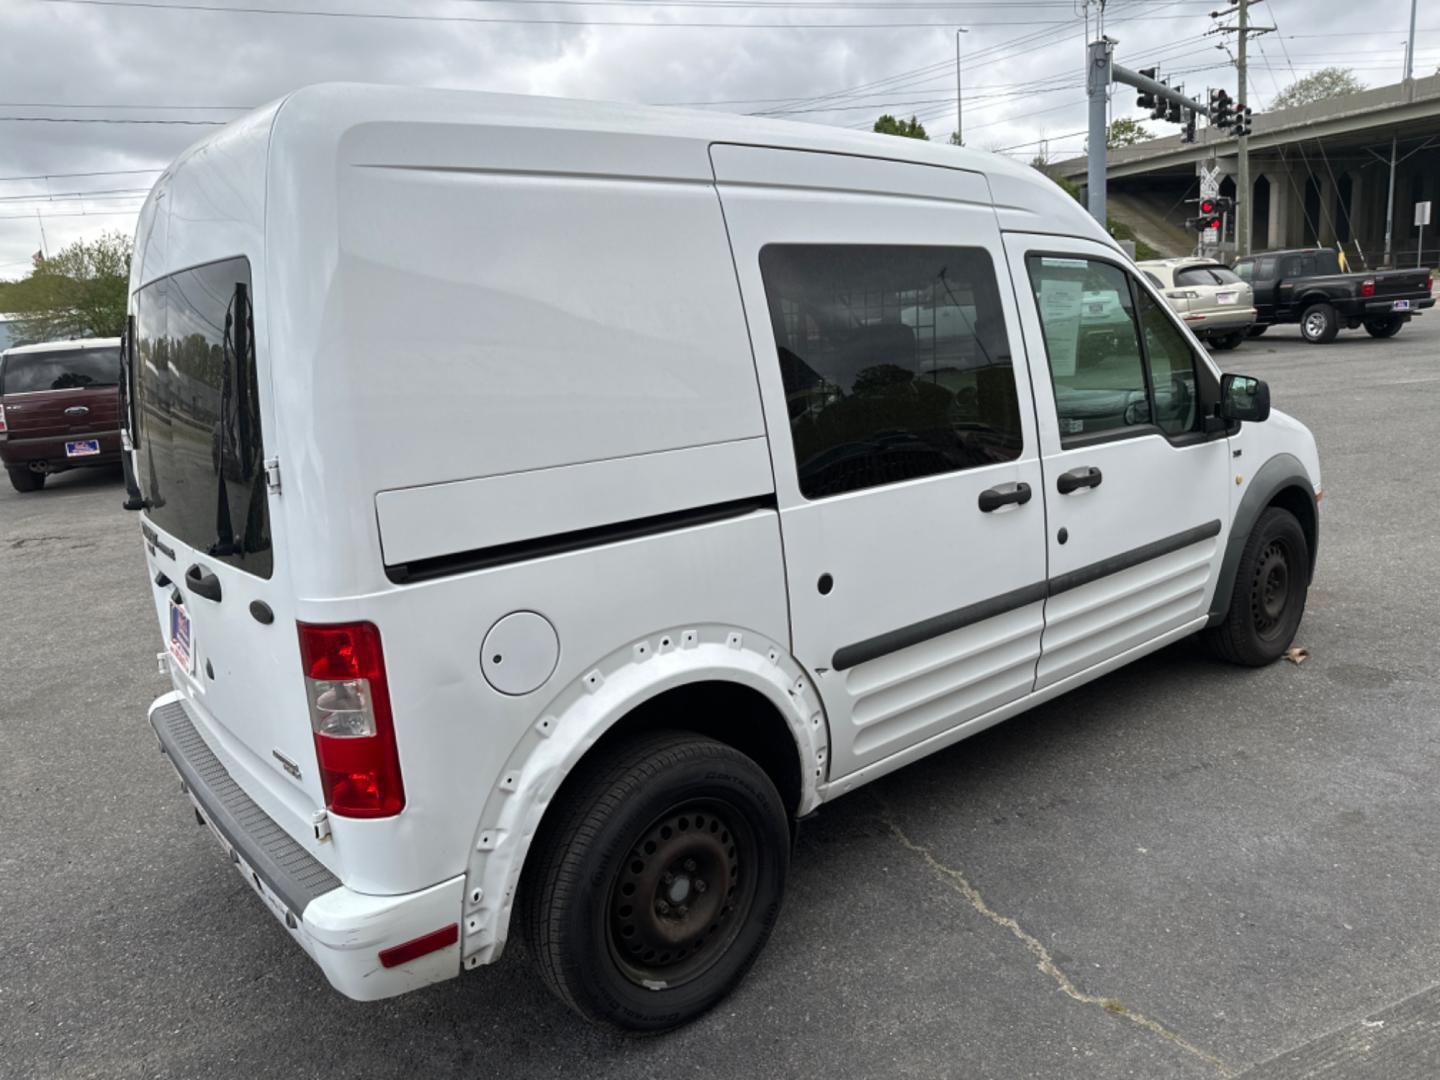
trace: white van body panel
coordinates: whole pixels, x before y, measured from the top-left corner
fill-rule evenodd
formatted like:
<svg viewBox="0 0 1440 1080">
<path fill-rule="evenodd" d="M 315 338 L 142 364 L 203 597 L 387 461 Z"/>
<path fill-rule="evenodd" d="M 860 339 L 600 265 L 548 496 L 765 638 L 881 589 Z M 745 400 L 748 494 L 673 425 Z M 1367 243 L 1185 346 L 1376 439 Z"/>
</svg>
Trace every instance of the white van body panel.
<svg viewBox="0 0 1440 1080">
<path fill-rule="evenodd" d="M 292 912 L 256 879 L 256 889 L 343 993 L 367 999 L 400 992 L 493 960 L 501 951 L 529 845 L 559 787 L 604 733 L 668 690 L 712 681 L 735 685 L 763 700 L 795 750 L 796 814 L 1171 641 L 1205 623 L 1232 517 L 1260 464 L 1288 453 L 1319 483 L 1313 438 L 1281 413 L 1191 455 L 1177 484 L 1173 457 L 1117 442 L 1104 488 L 1073 501 L 1072 542 L 1057 545 L 1053 469 L 1066 466 L 1023 256 L 1026 232 L 1118 261 L 1124 254 L 1066 193 L 1025 165 L 959 148 L 795 124 L 633 106 L 362 86 L 304 89 L 229 126 L 180 157 L 159 180 L 139 219 L 131 293 L 185 269 L 242 256 L 250 261 L 263 444 L 279 479 L 267 497 L 275 569 L 268 580 L 221 562 L 145 521 L 152 598 L 162 627 L 190 566 L 215 571 L 224 602 L 191 599 L 199 667 L 193 675 L 170 665 L 174 689 L 155 708 L 181 706 L 210 754 L 270 821 L 341 884 Z M 1024 448 L 1014 460 L 811 500 L 802 496 L 758 253 L 768 243 L 904 244 L 982 249 L 993 264 L 1014 376 Z M 373 623 L 381 635 L 406 799 L 403 813 L 373 820 L 324 815 L 295 624 Z M 1052 598 L 1046 580 L 1190 524 L 1222 523 L 1205 542 Z M 835 654 L 944 611 L 1036 589 L 1030 602 L 837 668 Z M 375 952 L 455 921 L 460 941 L 418 960 L 381 970 Z M 500 677 L 486 640 L 517 614 L 520 675 Z M 980 514 L 979 494 L 1026 483 L 1030 502 Z M 956 304 L 945 332 L 982 312 Z"/>
</svg>

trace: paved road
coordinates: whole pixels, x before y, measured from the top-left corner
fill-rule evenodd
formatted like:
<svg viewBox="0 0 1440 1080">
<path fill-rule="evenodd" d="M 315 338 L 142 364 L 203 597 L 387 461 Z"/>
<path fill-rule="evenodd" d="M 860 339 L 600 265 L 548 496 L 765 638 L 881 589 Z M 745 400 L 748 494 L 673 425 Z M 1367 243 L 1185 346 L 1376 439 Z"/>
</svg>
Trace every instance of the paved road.
<svg viewBox="0 0 1440 1080">
<path fill-rule="evenodd" d="M 787 911 L 768 951 L 742 990 L 702 1022 L 669 1037 L 629 1041 L 588 1030 L 550 1000 L 516 947 L 495 967 L 399 1000 L 363 1006 L 340 999 L 278 929 L 190 815 L 144 724 L 144 707 L 164 686 L 154 674 L 158 636 L 146 597 L 138 532 L 113 477 L 71 473 L 38 497 L 0 492 L 0 928 L 0 1075 L 7 1077 L 766 1077 L 1160 1078 L 1241 1075 L 1272 1078 L 1434 1076 L 1440 1057 L 1439 677 L 1436 670 L 1440 524 L 1440 316 L 1426 317 L 1388 344 L 1350 333 L 1320 349 L 1284 329 L 1225 357 L 1228 367 L 1270 379 L 1276 402 L 1317 430 L 1326 473 L 1319 572 L 1300 638 L 1314 658 L 1253 673 L 1222 667 L 1184 643 L 829 806 L 801 834 Z"/>
</svg>

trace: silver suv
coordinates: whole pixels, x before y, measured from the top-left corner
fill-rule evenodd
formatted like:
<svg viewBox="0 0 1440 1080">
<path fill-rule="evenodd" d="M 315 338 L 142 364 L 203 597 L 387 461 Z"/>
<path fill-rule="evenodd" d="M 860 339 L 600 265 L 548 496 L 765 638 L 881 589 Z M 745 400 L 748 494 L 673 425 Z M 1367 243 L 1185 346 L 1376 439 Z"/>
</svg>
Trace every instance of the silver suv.
<svg viewBox="0 0 1440 1080">
<path fill-rule="evenodd" d="M 1162 290 L 1172 308 L 1181 316 L 1194 333 L 1215 349 L 1232 349 L 1244 341 L 1257 316 L 1252 288 L 1227 266 L 1204 256 L 1140 262 L 1138 265 L 1155 286 Z"/>
</svg>

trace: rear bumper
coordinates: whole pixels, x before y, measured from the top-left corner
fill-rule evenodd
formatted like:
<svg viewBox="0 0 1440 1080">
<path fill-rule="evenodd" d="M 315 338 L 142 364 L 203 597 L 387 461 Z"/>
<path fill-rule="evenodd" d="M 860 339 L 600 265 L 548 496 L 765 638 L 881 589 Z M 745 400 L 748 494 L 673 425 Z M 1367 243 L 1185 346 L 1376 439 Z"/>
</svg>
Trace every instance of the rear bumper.
<svg viewBox="0 0 1440 1080">
<path fill-rule="evenodd" d="M 27 467 L 34 462 L 46 462 L 48 467 L 47 471 L 62 471 L 69 468 L 118 464 L 121 456 L 121 438 L 118 431 L 87 433 L 71 433 L 60 436 L 49 436 L 34 438 L 10 436 L 0 440 L 0 461 L 7 467 Z M 71 458 L 66 455 L 66 442 L 98 439 L 100 454 Z"/>
<path fill-rule="evenodd" d="M 1183 313 L 1181 317 L 1188 327 L 1199 336 L 1212 336 L 1237 332 L 1246 329 L 1256 322 L 1257 314 L 1256 309 L 1252 308 L 1229 308 Z"/>
<path fill-rule="evenodd" d="M 1393 309 L 1394 298 L 1366 302 L 1363 307 L 1364 315 L 1368 317 L 1379 317 L 1411 314 L 1434 306 L 1435 302 L 1433 297 L 1411 300 L 1408 310 L 1397 312 Z"/>
<path fill-rule="evenodd" d="M 415 893 L 393 896 L 363 895 L 345 887 L 333 874 L 250 799 L 225 769 L 187 712 L 180 694 L 172 692 L 157 699 L 149 709 L 149 721 L 198 816 L 211 830 L 236 867 L 299 946 L 309 954 L 337 990 L 355 1000 L 375 1000 L 400 994 L 459 974 L 458 924 L 462 917 L 464 881 L 463 875 Z M 379 953 L 456 923 L 457 943 L 389 969 L 380 962 Z"/>
</svg>

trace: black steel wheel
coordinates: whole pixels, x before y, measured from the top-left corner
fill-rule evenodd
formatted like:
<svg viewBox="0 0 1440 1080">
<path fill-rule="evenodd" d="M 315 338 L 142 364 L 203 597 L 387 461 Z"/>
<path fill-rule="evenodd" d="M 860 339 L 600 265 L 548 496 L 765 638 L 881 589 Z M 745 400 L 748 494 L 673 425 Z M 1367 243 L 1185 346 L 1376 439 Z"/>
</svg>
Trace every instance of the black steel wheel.
<svg viewBox="0 0 1440 1080">
<path fill-rule="evenodd" d="M 545 982 L 568 1005 L 591 1022 L 637 1032 L 655 1032 L 678 1026 L 710 1008 L 738 984 L 761 951 L 778 916 L 788 867 L 790 832 L 784 804 L 769 777 L 754 761 L 725 744 L 684 732 L 658 732 L 635 737 L 604 750 L 567 784 L 553 821 L 547 817 L 524 872 L 519 909 L 529 947 Z"/>
<path fill-rule="evenodd" d="M 1298 521 L 1289 511 L 1273 506 L 1261 515 L 1247 540 L 1238 565 L 1229 607 L 1222 622 L 1207 631 L 1207 640 L 1214 652 L 1225 660 L 1247 666 L 1264 666 L 1281 657 L 1290 646 L 1303 616 L 1310 575 L 1309 545 Z"/>
</svg>

